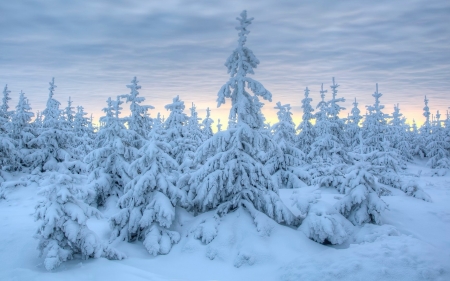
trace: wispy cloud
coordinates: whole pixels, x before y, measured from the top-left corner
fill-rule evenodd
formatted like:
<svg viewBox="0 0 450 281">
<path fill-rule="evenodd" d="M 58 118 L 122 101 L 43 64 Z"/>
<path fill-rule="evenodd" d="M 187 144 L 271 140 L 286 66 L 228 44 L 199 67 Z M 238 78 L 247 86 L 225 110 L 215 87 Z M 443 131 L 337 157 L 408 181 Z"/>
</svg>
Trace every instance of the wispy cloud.
<svg viewBox="0 0 450 281">
<path fill-rule="evenodd" d="M 262 62 L 255 75 L 273 94 L 273 100 L 293 105 L 296 121 L 301 117 L 299 106 L 305 86 L 311 87 L 313 100 L 317 103 L 320 84 L 329 85 L 333 75 L 341 85 L 339 94 L 347 98 L 346 107 L 350 109 L 353 98 L 357 96 L 361 107 L 371 103 L 375 83 L 379 82 L 383 102 L 390 112 L 394 103 L 400 103 L 405 115 L 419 119 L 424 95 L 428 95 L 432 110 L 445 110 L 450 104 L 450 26 L 447 21 L 450 14 L 450 1 L 411 0 L 364 2 L 358 1 L 268 1 L 146 1 L 80 1 L 70 2 L 57 0 L 39 1 L 17 1 L 0 2 L 0 83 L 8 83 L 14 92 L 25 91 L 35 109 L 44 109 L 47 93 L 47 81 L 54 75 L 59 86 L 56 97 L 63 102 L 69 96 L 98 117 L 107 97 L 127 92 L 125 86 L 136 74 L 143 87 L 141 94 L 160 111 L 164 112 L 163 105 L 170 102 L 172 96 L 179 94 L 188 103 L 195 101 L 201 111 L 208 106 L 215 108 L 216 93 L 228 77 L 223 63 L 236 44 L 235 17 L 245 8 L 255 20 L 249 36 L 248 45 Z M 213 117 L 226 118 L 226 108 L 213 111 Z M 274 117 L 273 104 L 266 103 L 267 114 Z"/>
</svg>

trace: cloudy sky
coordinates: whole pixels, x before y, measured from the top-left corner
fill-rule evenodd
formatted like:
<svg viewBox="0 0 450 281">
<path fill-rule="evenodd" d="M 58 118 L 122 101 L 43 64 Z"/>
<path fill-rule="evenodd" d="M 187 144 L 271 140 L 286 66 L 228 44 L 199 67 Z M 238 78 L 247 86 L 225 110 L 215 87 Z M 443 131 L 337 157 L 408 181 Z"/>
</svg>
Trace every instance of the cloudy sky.
<svg viewBox="0 0 450 281">
<path fill-rule="evenodd" d="M 237 44 L 236 18 L 244 8 L 254 18 L 247 44 L 261 61 L 253 77 L 273 93 L 273 103 L 266 102 L 264 112 L 269 120 L 274 120 L 274 106 L 277 101 L 291 104 L 297 123 L 301 116 L 300 104 L 305 86 L 310 87 L 314 105 L 319 101 L 319 89 L 322 82 L 328 89 L 333 76 L 340 85 L 338 94 L 348 99 L 344 105 L 350 110 L 352 99 L 357 98 L 364 114 L 364 106 L 373 102 L 372 94 L 377 82 L 388 114 L 392 112 L 393 104 L 397 103 L 408 118 L 423 122 L 422 112 L 424 95 L 428 95 L 431 110 L 445 112 L 450 105 L 450 0 L 344 1 L 325 0 L 307 1 L 236 1 L 232 0 L 224 1 L 137 1 L 133 0 L 71 1 L 56 0 L 36 1 L 0 1 L 0 84 L 8 84 L 13 96 L 12 106 L 16 104 L 18 93 L 22 90 L 26 93 L 34 110 L 43 110 L 48 94 L 48 81 L 54 76 L 58 87 L 54 97 L 64 104 L 70 95 L 75 105 L 82 105 L 98 119 L 107 98 L 129 92 L 125 85 L 136 75 L 142 86 L 141 95 L 146 98 L 146 103 L 157 107 L 152 112 L 153 117 L 159 111 L 167 116 L 164 106 L 177 94 L 186 101 L 187 109 L 193 101 L 202 117 L 207 106 L 213 108 L 212 117 L 226 119 L 230 103 L 216 110 L 217 92 L 228 79 L 224 62 Z"/>
</svg>

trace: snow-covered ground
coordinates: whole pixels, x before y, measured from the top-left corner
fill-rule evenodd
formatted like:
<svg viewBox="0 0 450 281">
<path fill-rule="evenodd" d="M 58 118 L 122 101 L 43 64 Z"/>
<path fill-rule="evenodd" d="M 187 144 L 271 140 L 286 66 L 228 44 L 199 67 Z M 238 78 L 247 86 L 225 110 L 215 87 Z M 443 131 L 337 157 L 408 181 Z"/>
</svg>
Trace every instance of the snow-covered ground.
<svg viewBox="0 0 450 281">
<path fill-rule="evenodd" d="M 129 257 L 120 261 L 111 261 L 103 258 L 85 260 L 77 259 L 66 262 L 50 273 L 46 270 L 36 248 L 38 243 L 33 237 L 38 225 L 34 220 L 34 208 L 40 198 L 37 194 L 39 187 L 34 181 L 26 184 L 9 185 L 6 189 L 6 199 L 0 200 L 0 280 L 193 280 L 450 280 L 450 176 L 432 177 L 432 172 L 419 161 L 408 166 L 408 173 L 418 176 L 418 184 L 432 197 L 432 202 L 426 202 L 406 195 L 400 191 L 391 188 L 393 195 L 381 197 L 390 207 L 383 214 L 383 224 L 379 226 L 370 224 L 353 229 L 353 234 L 347 243 L 339 246 L 322 245 L 307 238 L 301 231 L 269 221 L 264 230 L 258 232 L 247 210 L 239 209 L 227 215 L 220 221 L 218 235 L 211 243 L 206 245 L 194 237 L 195 229 L 202 221 L 212 216 L 207 213 L 194 217 L 181 209 L 175 223 L 182 236 L 181 241 L 173 247 L 170 254 L 153 257 L 146 251 L 141 242 L 130 243 L 117 241 L 113 245 Z M 107 242 L 110 232 L 107 217 L 115 212 L 115 202 L 109 202 L 103 212 L 105 219 L 89 221 L 88 226 Z M 340 195 L 332 189 L 323 189 L 319 191 L 314 187 L 307 187 L 297 191 L 297 196 L 312 192 L 321 194 L 320 200 L 327 202 L 338 200 Z M 292 190 L 281 190 L 280 194 L 285 203 L 292 209 Z M 16 176 L 13 180 L 20 180 L 21 176 Z"/>
</svg>

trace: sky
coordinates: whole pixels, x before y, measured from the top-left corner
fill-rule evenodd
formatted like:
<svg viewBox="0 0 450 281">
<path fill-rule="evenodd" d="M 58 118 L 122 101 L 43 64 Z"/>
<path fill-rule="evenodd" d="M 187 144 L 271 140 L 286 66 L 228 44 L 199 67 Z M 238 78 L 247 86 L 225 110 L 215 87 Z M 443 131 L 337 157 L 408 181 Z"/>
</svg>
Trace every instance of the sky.
<svg viewBox="0 0 450 281">
<path fill-rule="evenodd" d="M 0 86 L 7 84 L 12 93 L 11 107 L 15 106 L 20 90 L 24 91 L 34 111 L 43 110 L 48 96 L 48 83 L 54 76 L 57 87 L 54 97 L 65 107 L 69 95 L 76 105 L 81 105 L 98 120 L 108 98 L 130 92 L 126 87 L 136 75 L 142 87 L 139 94 L 146 98 L 145 104 L 153 105 L 152 117 L 159 112 L 167 117 L 168 113 L 164 108 L 177 94 L 186 104 L 186 114 L 194 101 L 200 117 L 204 117 L 206 108 L 210 106 L 212 118 L 227 122 L 230 101 L 217 109 L 217 92 L 229 78 L 224 62 L 237 45 L 236 17 L 245 9 L 250 17 L 254 17 L 247 44 L 261 62 L 252 77 L 262 83 L 273 95 L 272 102 L 266 102 L 263 111 L 269 123 L 276 123 L 275 102 L 291 105 L 295 123 L 299 122 L 302 114 L 301 107 L 305 87 L 309 87 L 314 106 L 320 101 L 319 90 L 322 82 L 327 90 L 334 76 L 339 86 L 338 97 L 347 98 L 343 106 L 350 110 L 354 99 L 358 99 L 360 111 L 365 114 L 365 106 L 373 103 L 373 93 L 378 82 L 386 113 L 391 113 L 396 102 L 409 121 L 414 118 L 420 124 L 424 119 L 422 112 L 424 96 L 428 97 L 431 111 L 444 113 L 450 105 L 450 0 L 335 1 L 327 0 L 305 1 L 233 1 L 190 1 L 138 1 L 134 0 L 68 1 L 59 0 L 33 1 L 16 0 L 12 1 L 0 1 Z"/>
</svg>

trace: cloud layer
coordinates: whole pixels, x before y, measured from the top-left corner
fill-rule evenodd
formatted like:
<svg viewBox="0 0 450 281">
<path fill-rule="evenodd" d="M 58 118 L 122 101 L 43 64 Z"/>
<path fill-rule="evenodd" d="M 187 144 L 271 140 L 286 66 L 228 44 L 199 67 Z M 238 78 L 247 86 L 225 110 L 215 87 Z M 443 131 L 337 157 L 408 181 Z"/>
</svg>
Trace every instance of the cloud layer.
<svg viewBox="0 0 450 281">
<path fill-rule="evenodd" d="M 215 108 L 217 91 L 228 78 L 224 64 L 225 60 L 236 45 L 237 36 L 235 19 L 243 9 L 247 9 L 250 17 L 255 17 L 247 44 L 261 61 L 254 77 L 265 85 L 272 93 L 274 102 L 266 104 L 265 112 L 269 120 L 275 116 L 272 109 L 277 101 L 293 105 L 296 121 L 301 117 L 300 104 L 305 86 L 310 87 L 314 104 L 318 101 L 320 84 L 329 85 L 333 76 L 341 86 L 339 94 L 348 99 L 344 107 L 350 108 L 352 100 L 356 97 L 362 106 L 372 103 L 372 94 L 377 82 L 383 95 L 382 100 L 390 113 L 393 103 L 398 103 L 407 117 L 422 120 L 423 95 L 429 96 L 431 110 L 444 112 L 450 104 L 450 2 L 430 0 L 373 1 L 365 3 L 361 1 L 275 1 L 123 1 L 62 1 L 58 0 L 36 1 L 1 1 L 0 9 L 0 84 L 8 84 L 14 95 L 23 89 L 35 110 L 44 110 L 47 94 L 48 82 L 54 75 L 58 86 L 56 96 L 62 103 L 70 96 L 98 118 L 107 98 L 128 92 L 125 86 L 136 75 L 142 84 L 141 94 L 159 111 L 164 112 L 164 106 L 178 93 L 188 106 L 193 100 L 201 111 L 208 106 Z M 226 118 L 227 107 L 211 112 L 214 118 Z"/>
</svg>

